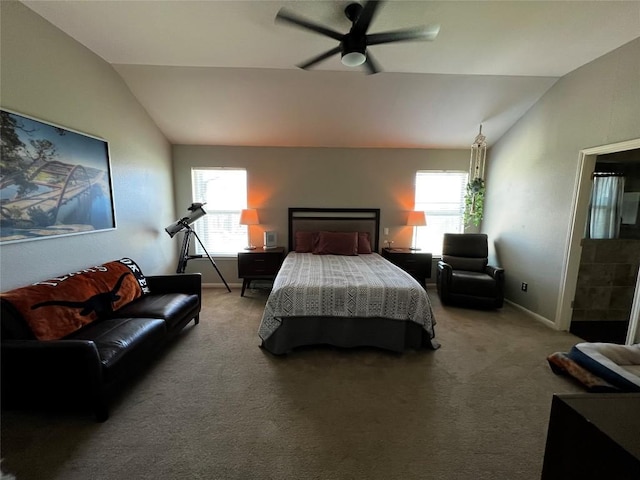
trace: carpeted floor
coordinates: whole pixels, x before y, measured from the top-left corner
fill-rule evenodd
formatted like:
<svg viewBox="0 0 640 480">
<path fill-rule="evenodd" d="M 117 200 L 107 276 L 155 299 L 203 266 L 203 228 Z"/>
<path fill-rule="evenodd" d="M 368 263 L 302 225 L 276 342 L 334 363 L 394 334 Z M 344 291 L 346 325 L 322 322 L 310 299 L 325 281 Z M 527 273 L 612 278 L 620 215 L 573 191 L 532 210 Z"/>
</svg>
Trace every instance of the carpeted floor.
<svg viewBox="0 0 640 480">
<path fill-rule="evenodd" d="M 90 413 L 2 412 L 2 467 L 20 480 L 177 479 L 408 479 L 531 480 L 540 478 L 552 393 L 583 391 L 577 386 L 551 372 L 545 358 L 551 352 L 566 351 L 579 340 L 569 333 L 552 331 L 508 304 L 500 311 L 476 311 L 441 306 L 433 287 L 429 287 L 437 321 L 436 334 L 443 347 L 436 351 L 411 352 L 400 355 L 369 349 L 343 350 L 309 347 L 279 359 L 260 349 L 256 334 L 267 294 L 265 290 L 252 290 L 242 299 L 238 290 L 206 289 L 200 325 L 190 324 L 174 344 L 114 402 L 108 422 L 95 423 Z"/>
</svg>

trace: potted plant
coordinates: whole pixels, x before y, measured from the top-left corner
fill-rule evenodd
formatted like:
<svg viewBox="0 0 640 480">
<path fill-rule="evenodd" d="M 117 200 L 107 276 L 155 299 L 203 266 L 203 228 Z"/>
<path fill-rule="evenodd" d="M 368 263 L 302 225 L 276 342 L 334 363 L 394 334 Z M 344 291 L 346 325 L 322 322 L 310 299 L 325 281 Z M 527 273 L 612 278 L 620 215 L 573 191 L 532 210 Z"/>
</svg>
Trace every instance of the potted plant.
<svg viewBox="0 0 640 480">
<path fill-rule="evenodd" d="M 479 226 L 482 220 L 483 216 L 485 189 L 485 181 L 481 178 L 475 178 L 467 184 L 465 199 L 465 209 L 463 219 L 465 225 L 472 223 L 476 226 Z"/>
</svg>

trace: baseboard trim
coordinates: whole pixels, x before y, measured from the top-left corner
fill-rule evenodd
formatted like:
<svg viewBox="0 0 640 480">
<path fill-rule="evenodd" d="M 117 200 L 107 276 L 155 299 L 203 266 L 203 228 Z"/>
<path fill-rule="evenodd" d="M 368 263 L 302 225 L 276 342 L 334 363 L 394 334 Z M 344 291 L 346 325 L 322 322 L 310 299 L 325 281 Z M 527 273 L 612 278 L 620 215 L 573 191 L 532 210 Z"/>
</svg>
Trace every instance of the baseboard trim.
<svg viewBox="0 0 640 480">
<path fill-rule="evenodd" d="M 226 289 L 225 285 L 222 283 L 203 283 L 201 288 L 222 288 Z M 233 288 L 233 287 L 237 288 L 241 288 L 243 284 L 239 283 L 228 283 L 229 287 Z"/>
<path fill-rule="evenodd" d="M 520 310 L 546 326 L 555 330 L 560 330 L 556 324 L 556 323 L 536 313 L 531 311 L 524 307 L 512 301 L 505 299 L 505 302 L 519 310 Z"/>
</svg>

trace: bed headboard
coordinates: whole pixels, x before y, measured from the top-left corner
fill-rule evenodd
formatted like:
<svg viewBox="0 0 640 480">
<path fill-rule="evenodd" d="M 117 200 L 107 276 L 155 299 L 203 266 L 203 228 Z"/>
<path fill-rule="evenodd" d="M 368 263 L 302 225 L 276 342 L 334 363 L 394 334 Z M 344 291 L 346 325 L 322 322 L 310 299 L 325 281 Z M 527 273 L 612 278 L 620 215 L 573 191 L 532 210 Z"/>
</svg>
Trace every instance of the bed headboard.
<svg viewBox="0 0 640 480">
<path fill-rule="evenodd" d="M 345 208 L 289 208 L 288 218 L 289 238 L 288 247 L 289 251 L 295 251 L 295 232 L 300 231 L 317 231 L 368 232 L 370 236 L 372 249 L 375 252 L 379 252 L 380 209 L 364 208 L 349 209 Z"/>
</svg>

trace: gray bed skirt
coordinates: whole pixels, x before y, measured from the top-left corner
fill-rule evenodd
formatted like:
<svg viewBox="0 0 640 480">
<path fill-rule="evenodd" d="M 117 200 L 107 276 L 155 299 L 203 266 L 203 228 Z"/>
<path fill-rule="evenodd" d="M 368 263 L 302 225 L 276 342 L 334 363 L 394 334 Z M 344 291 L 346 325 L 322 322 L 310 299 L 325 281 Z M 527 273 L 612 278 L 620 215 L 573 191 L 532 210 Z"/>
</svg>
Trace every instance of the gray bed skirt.
<svg viewBox="0 0 640 480">
<path fill-rule="evenodd" d="M 440 347 L 439 343 L 431 337 L 428 332 L 415 322 L 380 318 L 366 318 L 352 317 L 348 318 L 322 317 L 287 317 L 282 319 L 282 323 L 275 332 L 262 342 L 261 347 L 273 354 L 280 355 L 289 353 L 296 347 L 315 345 L 328 345 L 345 348 L 362 347 L 375 347 L 399 353 L 409 350 L 419 350 L 423 348 L 434 350 Z"/>
</svg>

